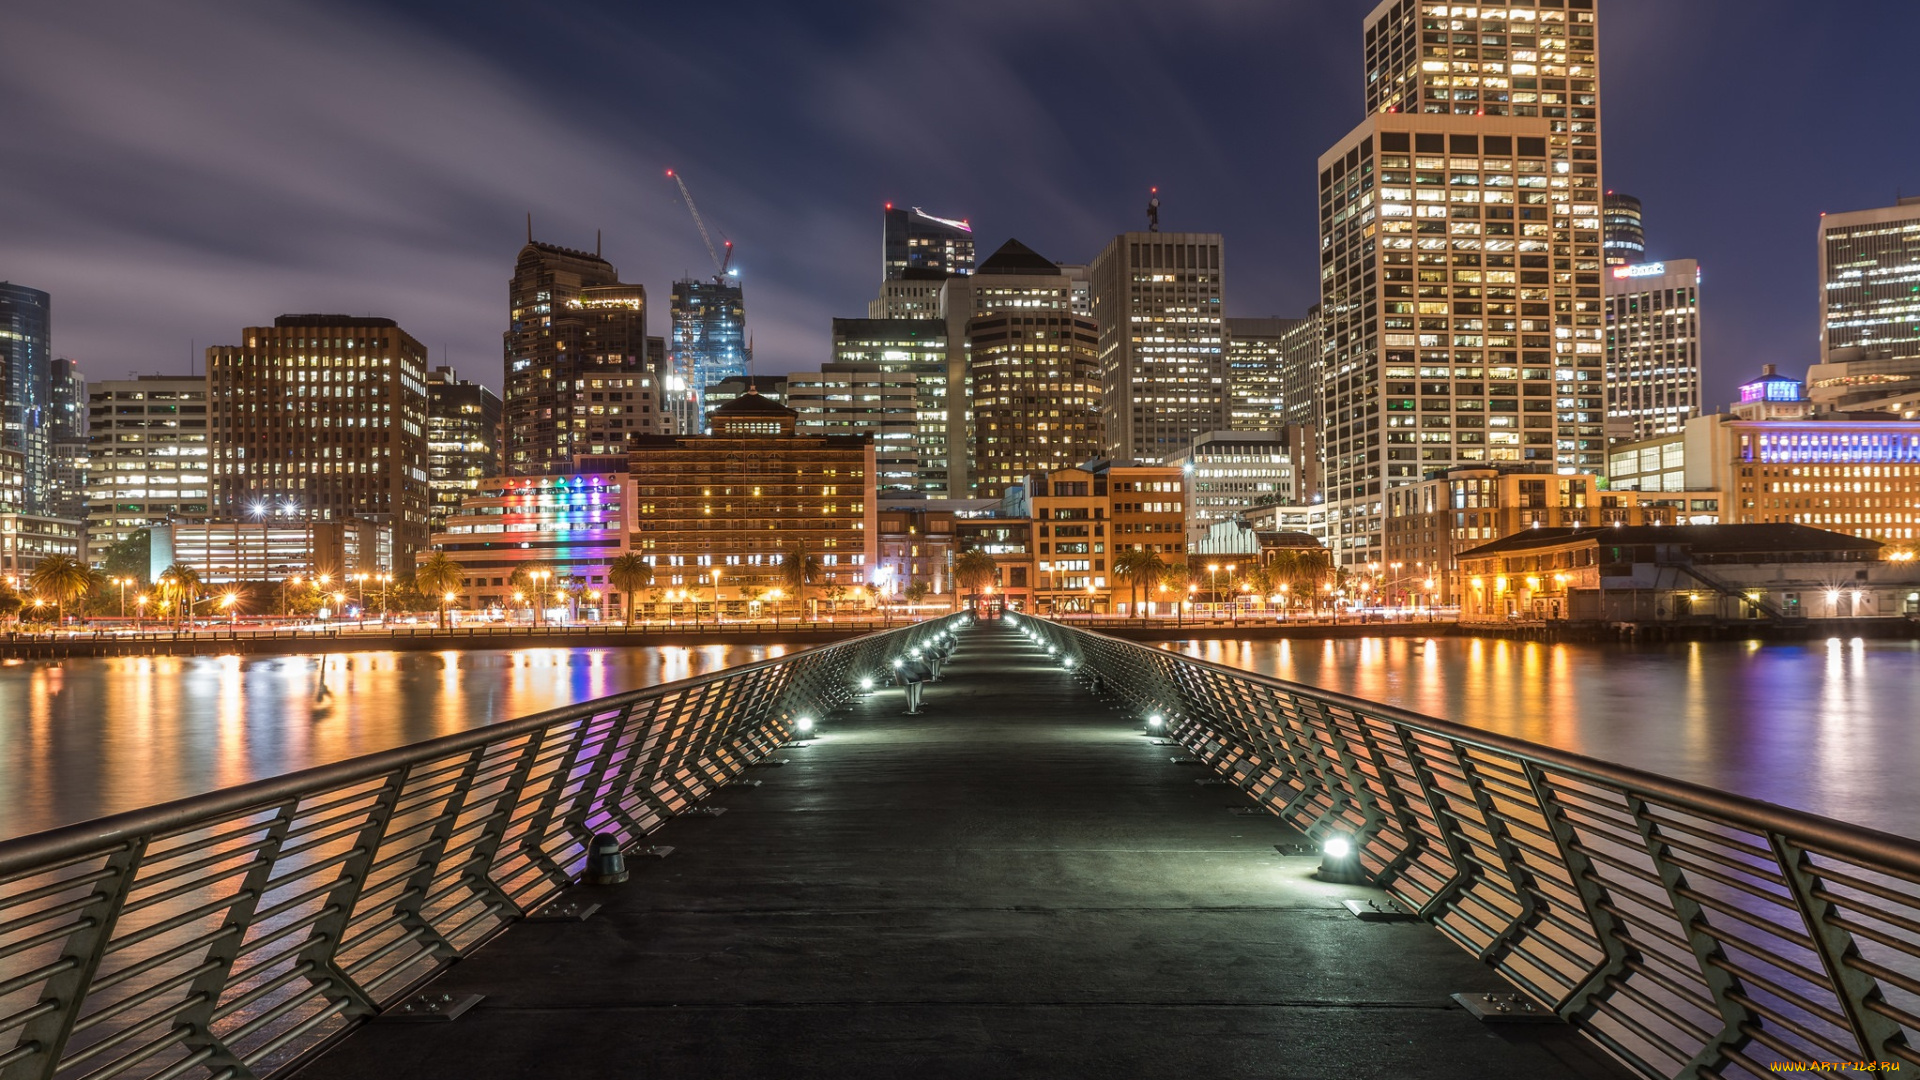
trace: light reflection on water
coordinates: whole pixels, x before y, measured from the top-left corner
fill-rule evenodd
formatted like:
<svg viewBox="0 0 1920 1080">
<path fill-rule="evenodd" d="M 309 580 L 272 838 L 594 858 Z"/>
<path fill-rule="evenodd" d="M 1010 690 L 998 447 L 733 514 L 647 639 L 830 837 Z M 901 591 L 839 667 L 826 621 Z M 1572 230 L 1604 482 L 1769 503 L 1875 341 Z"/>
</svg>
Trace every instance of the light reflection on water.
<svg viewBox="0 0 1920 1080">
<path fill-rule="evenodd" d="M 0 663 L 0 837 L 13 836 L 420 741 L 545 710 L 797 651 L 797 646 L 701 646 L 453 652 L 368 652 L 319 657 L 138 657 Z M 320 699 L 322 659 L 327 697 Z"/>
<path fill-rule="evenodd" d="M 1390 704 L 1410 710 L 1909 836 L 1920 836 L 1920 643 L 1838 640 L 1791 644 L 1724 642 L 1637 647 L 1552 644 L 1469 638 L 1181 642 L 1166 647 L 1189 655 Z"/>
</svg>

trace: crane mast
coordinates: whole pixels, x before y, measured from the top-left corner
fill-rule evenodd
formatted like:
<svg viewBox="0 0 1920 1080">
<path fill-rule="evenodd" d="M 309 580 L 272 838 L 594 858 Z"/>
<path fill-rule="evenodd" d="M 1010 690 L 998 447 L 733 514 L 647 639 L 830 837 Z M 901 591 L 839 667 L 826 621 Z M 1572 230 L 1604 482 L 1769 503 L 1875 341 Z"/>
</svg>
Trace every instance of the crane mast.
<svg viewBox="0 0 1920 1080">
<path fill-rule="evenodd" d="M 666 174 L 674 180 L 716 268 L 715 284 L 723 284 L 729 269 L 733 252 L 733 243 L 722 236 L 725 252 L 724 258 L 715 247 L 707 226 L 684 180 L 675 170 L 669 169 Z"/>
</svg>

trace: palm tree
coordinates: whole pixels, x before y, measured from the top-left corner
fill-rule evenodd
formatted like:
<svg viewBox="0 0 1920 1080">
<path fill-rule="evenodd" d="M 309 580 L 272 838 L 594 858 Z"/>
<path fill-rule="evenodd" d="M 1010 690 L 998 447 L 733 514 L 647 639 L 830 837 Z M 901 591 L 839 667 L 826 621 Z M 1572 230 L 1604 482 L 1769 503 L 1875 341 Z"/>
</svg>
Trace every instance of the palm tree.
<svg viewBox="0 0 1920 1080">
<path fill-rule="evenodd" d="M 175 605 L 176 624 L 182 623 L 190 613 L 202 580 L 196 569 L 185 563 L 173 563 L 161 574 L 159 581 L 164 595 L 171 599 Z"/>
<path fill-rule="evenodd" d="M 1138 593 L 1141 581 L 1140 564 L 1147 553 L 1137 547 L 1122 552 L 1113 559 L 1111 571 L 1113 579 L 1124 581 L 1128 584 L 1130 597 L 1129 612 L 1138 615 Z"/>
<path fill-rule="evenodd" d="M 625 622 L 631 625 L 635 594 L 652 583 L 654 576 L 653 566 L 637 553 L 628 552 L 619 556 L 609 566 L 609 581 L 622 592 L 625 603 Z"/>
<path fill-rule="evenodd" d="M 783 581 L 793 592 L 797 605 L 804 617 L 805 588 L 808 584 L 816 582 L 822 574 L 822 565 L 819 559 L 807 550 L 804 540 L 795 540 L 782 555 L 781 576 Z"/>
<path fill-rule="evenodd" d="M 955 560 L 952 571 L 952 579 L 960 589 L 975 597 L 994 583 L 998 575 L 998 567 L 991 555 L 976 549 L 964 553 Z"/>
<path fill-rule="evenodd" d="M 465 587 L 467 576 L 463 567 L 442 552 L 436 551 L 417 566 L 414 578 L 415 588 L 433 599 L 438 610 L 442 629 L 448 629 L 447 598 Z"/>
<path fill-rule="evenodd" d="M 72 557 L 64 555 L 51 555 L 42 559 L 28 577 L 34 591 L 50 596 L 55 601 L 58 621 L 64 625 L 64 611 L 67 604 L 83 598 L 97 583 L 97 575 L 87 565 Z"/>
<path fill-rule="evenodd" d="M 1272 573 L 1281 581 L 1288 584 L 1295 595 L 1300 596 L 1310 605 L 1318 595 L 1320 586 L 1332 572 L 1331 553 L 1324 548 L 1284 548 L 1274 552 L 1271 565 Z"/>
<path fill-rule="evenodd" d="M 1192 582 L 1192 571 L 1186 563 L 1166 565 L 1159 580 L 1174 594 L 1177 612 L 1185 610 L 1178 605 L 1185 604 L 1189 596 L 1189 587 Z"/>
</svg>

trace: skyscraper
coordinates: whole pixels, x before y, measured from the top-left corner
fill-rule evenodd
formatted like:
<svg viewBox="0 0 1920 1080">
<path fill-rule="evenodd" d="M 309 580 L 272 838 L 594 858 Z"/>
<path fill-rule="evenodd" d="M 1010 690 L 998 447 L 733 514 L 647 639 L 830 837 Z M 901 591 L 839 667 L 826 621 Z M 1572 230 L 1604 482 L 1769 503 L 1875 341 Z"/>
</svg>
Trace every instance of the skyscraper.
<svg viewBox="0 0 1920 1080">
<path fill-rule="evenodd" d="M 917 398 L 915 441 L 918 475 L 913 488 L 929 499 L 967 498 L 966 475 L 968 400 L 956 387 L 965 387 L 964 353 L 950 353 L 947 324 L 939 319 L 923 319 L 833 319 L 833 362 L 888 372 L 905 372 L 914 375 Z"/>
<path fill-rule="evenodd" d="M 432 496 L 429 514 L 431 531 L 442 531 L 446 518 L 459 512 L 462 500 L 479 494 L 482 480 L 499 476 L 503 469 L 503 406 L 500 398 L 484 385 L 461 379 L 451 367 L 441 366 L 428 372 L 428 473 Z"/>
<path fill-rule="evenodd" d="M 263 518 L 291 506 L 297 514 L 318 521 L 368 520 L 391 527 L 396 566 L 410 568 L 426 546 L 430 493 L 427 442 L 428 410 L 426 349 L 392 319 L 324 314 L 282 315 L 270 326 L 244 328 L 240 345 L 208 348 L 207 388 L 212 412 L 213 513 L 228 518 Z"/>
<path fill-rule="evenodd" d="M 883 280 L 900 280 L 908 270 L 932 271 L 942 274 L 967 274 L 973 271 L 975 263 L 975 246 L 970 223 L 965 220 L 947 219 L 930 215 L 919 207 L 899 208 L 890 203 L 885 207 L 883 233 Z"/>
<path fill-rule="evenodd" d="M 1637 197 L 1610 191 L 1606 193 L 1603 204 L 1604 262 L 1609 267 L 1640 264 L 1645 261 L 1647 248 L 1641 202 Z"/>
<path fill-rule="evenodd" d="M 202 376 L 152 376 L 96 382 L 89 389 L 91 471 L 87 499 L 87 551 L 90 564 L 101 565 L 115 545 L 132 537 L 134 533 L 176 519 L 204 519 L 211 514 L 208 379 Z"/>
<path fill-rule="evenodd" d="M 890 497 L 908 493 L 922 493 L 918 429 L 920 391 L 916 373 L 909 365 L 866 362 L 824 363 L 818 371 L 792 373 L 786 380 L 785 406 L 796 413 L 796 433 L 804 435 L 851 435 L 867 437 L 873 442 L 877 490 Z M 944 364 L 938 370 L 944 379 Z"/>
<path fill-rule="evenodd" d="M 745 326 L 743 288 L 734 280 L 683 279 L 673 283 L 671 297 L 672 309 L 674 366 L 676 373 L 686 380 L 694 418 L 703 415 L 703 409 L 698 400 L 705 387 L 747 373 L 751 362 Z"/>
<path fill-rule="evenodd" d="M 1282 394 L 1285 424 L 1292 426 L 1321 424 L 1321 412 L 1324 335 L 1320 306 L 1315 304 L 1304 319 L 1292 320 L 1282 340 Z"/>
<path fill-rule="evenodd" d="M 1820 233 L 1821 315 L 1821 363 L 1833 363 L 1835 351 L 1860 348 L 1863 359 L 1920 355 L 1920 196 L 1900 199 L 1895 206 L 1822 216 Z"/>
<path fill-rule="evenodd" d="M 1287 336 L 1302 320 L 1273 318 L 1255 319 L 1224 319 L 1228 387 L 1229 430 L 1243 432 L 1277 432 L 1285 423 L 1285 361 Z"/>
<path fill-rule="evenodd" d="M 645 288 L 620 282 L 614 266 L 599 255 L 533 241 L 531 235 L 520 251 L 510 289 L 510 326 L 503 337 L 506 370 L 504 407 L 508 472 L 517 475 L 561 474 L 572 470 L 574 454 L 621 453 L 630 435 L 655 431 L 650 417 L 658 417 L 657 382 L 649 378 Z"/>
<path fill-rule="evenodd" d="M 1186 450 L 1198 435 L 1228 428 L 1227 375 L 1223 335 L 1223 243 L 1219 233 L 1130 232 L 1119 235 L 1097 256 L 1090 268 L 1092 310 L 1101 332 L 1099 355 L 1106 455 L 1154 465 Z"/>
<path fill-rule="evenodd" d="M 1099 410 L 1098 323 L 1073 311 L 1074 276 L 1016 240 L 1009 240 L 970 276 L 949 279 L 944 301 L 950 350 L 964 350 L 972 414 L 971 488 L 975 498 L 999 498 L 1031 474 L 1078 466 L 1101 456 L 1103 441 Z"/>
<path fill-rule="evenodd" d="M 936 270 L 909 268 L 898 278 L 890 278 L 882 282 L 879 295 L 868 304 L 868 318 L 873 319 L 897 319 L 904 320 L 940 318 L 941 296 L 947 279 L 955 275 Z"/>
<path fill-rule="evenodd" d="M 1385 491 L 1462 463 L 1544 462 L 1565 473 L 1602 470 L 1605 463 L 1600 117 L 1594 0 L 1523 0 L 1476 8 L 1387 0 L 1366 21 L 1368 119 L 1321 158 L 1322 306 L 1327 347 L 1323 372 L 1326 478 L 1333 519 L 1331 545 L 1342 565 L 1379 559 Z"/>
<path fill-rule="evenodd" d="M 1618 266 L 1608 274 L 1606 356 L 1607 411 L 1611 442 L 1637 441 L 1680 432 L 1701 407 L 1701 361 L 1700 270 L 1692 259 Z"/>
<path fill-rule="evenodd" d="M 49 383 L 49 404 L 45 418 L 49 440 L 51 467 L 46 514 L 71 520 L 83 520 L 86 516 L 89 467 L 87 381 L 77 362 L 65 358 L 52 361 Z"/>
<path fill-rule="evenodd" d="M 22 508 L 29 515 L 46 514 L 51 496 L 53 473 L 51 432 L 48 423 L 51 393 L 52 356 L 50 350 L 50 295 L 43 291 L 0 280 L 0 448 L 21 454 Z"/>
</svg>

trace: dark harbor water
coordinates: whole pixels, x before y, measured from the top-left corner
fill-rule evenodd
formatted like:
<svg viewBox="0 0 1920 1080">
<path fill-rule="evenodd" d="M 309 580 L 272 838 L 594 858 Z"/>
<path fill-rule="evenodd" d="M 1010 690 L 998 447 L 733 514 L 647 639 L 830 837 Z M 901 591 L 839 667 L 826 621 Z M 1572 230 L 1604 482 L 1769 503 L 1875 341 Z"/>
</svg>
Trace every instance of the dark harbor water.
<svg viewBox="0 0 1920 1080">
<path fill-rule="evenodd" d="M 1560 645 L 1473 638 L 1399 638 L 1332 641 L 1204 641 L 1167 646 L 1193 656 L 1398 706 L 1409 710 L 1900 834 L 1920 837 L 1920 642 L 1835 640 L 1793 644 L 1722 642 L 1654 646 Z"/>
<path fill-rule="evenodd" d="M 1839 641 L 1792 645 L 1722 643 L 1633 648 L 1437 638 L 1342 641 L 1188 642 L 1167 646 L 1194 655 L 1892 831 L 1920 836 L 1920 643 Z M 449 653 L 358 653 L 327 658 L 330 701 L 316 704 L 318 657 L 121 658 L 0 664 L 0 837 L 12 836 L 418 741 L 575 702 L 794 651 L 770 645 Z"/>
<path fill-rule="evenodd" d="M 798 646 L 704 646 L 452 652 L 365 652 L 327 656 L 140 657 L 0 664 L 0 837 L 13 836 L 416 742 L 553 708 L 798 651 Z M 328 700 L 317 701 L 323 659 Z"/>
</svg>

